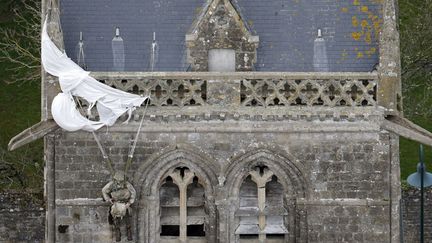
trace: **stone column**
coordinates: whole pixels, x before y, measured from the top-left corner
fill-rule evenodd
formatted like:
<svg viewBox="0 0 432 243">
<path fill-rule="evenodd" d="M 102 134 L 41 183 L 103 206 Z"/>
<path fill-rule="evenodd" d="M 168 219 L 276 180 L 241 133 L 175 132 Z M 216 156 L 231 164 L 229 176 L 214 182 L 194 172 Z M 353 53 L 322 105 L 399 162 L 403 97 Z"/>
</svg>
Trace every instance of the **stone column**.
<svg viewBox="0 0 432 243">
<path fill-rule="evenodd" d="M 235 242 L 229 238 L 231 238 L 232 229 L 230 230 L 231 225 L 229 218 L 230 213 L 232 212 L 230 207 L 236 205 L 235 200 L 230 200 L 228 191 L 225 187 L 225 182 L 226 178 L 223 176 L 218 177 L 219 183 L 217 187 L 215 195 L 216 195 L 215 205 L 217 209 L 217 220 L 215 220 L 218 225 L 216 234 L 217 234 L 217 242 Z"/>
<path fill-rule="evenodd" d="M 45 235 L 45 239 L 47 243 L 51 243 L 56 241 L 56 217 L 55 213 L 56 209 L 55 202 L 55 144 L 55 135 L 49 135 L 44 138 L 45 155 L 44 153 L 45 166 L 44 171 L 45 188 L 44 195 L 46 203 L 46 218 Z"/>
<path fill-rule="evenodd" d="M 264 212 L 265 208 L 266 196 L 265 198 L 266 187 L 266 183 L 270 181 L 274 173 L 267 169 L 264 169 L 264 171 L 261 175 L 259 169 L 256 171 L 252 171 L 250 172 L 251 178 L 257 185 L 258 191 L 258 197 L 259 217 L 259 221 L 258 219 L 260 231 L 259 238 L 260 242 L 265 242 L 266 238 L 266 234 L 262 232 L 265 228 L 266 224 L 266 217 Z"/>
<path fill-rule="evenodd" d="M 160 216 L 159 203 L 159 199 L 152 196 L 147 196 L 149 197 L 142 198 L 139 204 L 139 209 L 138 211 L 139 215 L 137 215 L 138 221 L 138 225 L 137 229 L 138 233 L 138 242 L 150 243 L 151 242 L 158 242 L 160 230 Z"/>
<path fill-rule="evenodd" d="M 50 18 L 48 21 L 48 26 L 47 30 L 50 37 L 60 50 L 64 50 L 63 34 L 61 29 L 60 16 L 59 4 L 59 0 L 42 0 L 42 26 L 46 16 Z M 58 78 L 51 75 L 44 71 L 42 67 L 41 74 L 41 120 L 45 120 L 52 119 L 51 110 L 51 104 L 54 97 L 61 91 L 59 83 Z"/>
<path fill-rule="evenodd" d="M 187 169 L 185 171 L 184 169 L 184 174 L 182 175 L 180 170 L 177 170 L 169 175 L 172 177 L 174 183 L 179 187 L 180 197 L 180 234 L 179 241 L 183 243 L 187 243 L 187 189 L 188 185 L 192 183 L 195 176 L 195 174 Z"/>
<path fill-rule="evenodd" d="M 401 90 L 401 79 L 400 50 L 399 32 L 397 28 L 397 20 L 395 0 L 385 0 L 383 7 L 383 24 L 380 36 L 379 51 L 380 49 L 379 58 L 379 82 L 377 98 L 378 100 L 378 105 L 385 107 L 388 114 L 396 114 L 402 111 Z"/>
<path fill-rule="evenodd" d="M 44 143 L 45 177 L 44 175 L 45 183 L 45 197 L 47 204 L 46 215 L 45 238 L 46 242 L 50 243 L 56 241 L 56 226 L 55 203 L 55 136 L 50 135 L 45 137 Z M 41 74 L 41 120 L 47 120 L 52 118 L 50 108 L 53 98 L 60 90 L 58 82 L 58 79 L 46 73 L 42 67 Z M 41 24 L 43 24 L 47 14 L 56 15 L 55 21 L 51 21 L 50 32 L 51 37 L 60 48 L 63 48 L 63 36 L 60 28 L 59 5 L 59 0 L 42 0 L 41 5 Z"/>
<path fill-rule="evenodd" d="M 390 167 L 390 185 L 391 215 L 391 242 L 400 242 L 400 201 L 401 197 L 400 176 L 400 171 L 399 148 L 399 137 L 394 134 L 389 134 L 389 148 L 390 158 L 388 162 Z"/>
</svg>

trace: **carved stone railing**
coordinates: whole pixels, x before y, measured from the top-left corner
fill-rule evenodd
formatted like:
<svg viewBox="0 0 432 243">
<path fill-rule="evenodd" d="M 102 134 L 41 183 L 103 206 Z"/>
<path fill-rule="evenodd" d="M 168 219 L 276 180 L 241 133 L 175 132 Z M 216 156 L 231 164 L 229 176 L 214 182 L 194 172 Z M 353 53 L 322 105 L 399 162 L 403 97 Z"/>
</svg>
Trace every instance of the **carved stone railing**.
<svg viewBox="0 0 432 243">
<path fill-rule="evenodd" d="M 241 81 L 241 101 L 243 106 L 273 106 L 277 105 L 282 106 L 305 105 L 309 106 L 320 105 L 328 106 L 332 107 L 337 106 L 374 106 L 376 103 L 376 90 L 377 84 L 376 80 L 366 79 L 359 80 L 346 78 L 341 80 L 333 79 L 321 79 L 317 80 L 309 79 L 286 80 L 284 79 L 247 79 Z"/>
<path fill-rule="evenodd" d="M 191 106 L 206 105 L 206 80 L 195 79 L 157 78 L 159 79 L 140 77 L 124 79 L 124 77 L 114 78 L 110 77 L 102 79 L 98 76 L 98 80 L 112 87 L 117 88 L 132 93 L 151 97 L 151 101 L 150 105 L 155 106 Z"/>
<path fill-rule="evenodd" d="M 211 105 L 234 106 L 259 106 L 263 107 L 278 106 L 320 106 L 335 107 L 342 106 L 347 107 L 376 106 L 378 79 L 377 74 L 373 73 L 278 73 L 252 72 L 220 73 L 202 73 L 198 72 L 178 73 L 171 72 L 165 73 L 136 73 L 127 72 L 123 73 L 92 73 L 91 75 L 103 83 L 122 90 L 151 97 L 151 105 L 156 107 L 167 106 L 206 106 Z"/>
</svg>

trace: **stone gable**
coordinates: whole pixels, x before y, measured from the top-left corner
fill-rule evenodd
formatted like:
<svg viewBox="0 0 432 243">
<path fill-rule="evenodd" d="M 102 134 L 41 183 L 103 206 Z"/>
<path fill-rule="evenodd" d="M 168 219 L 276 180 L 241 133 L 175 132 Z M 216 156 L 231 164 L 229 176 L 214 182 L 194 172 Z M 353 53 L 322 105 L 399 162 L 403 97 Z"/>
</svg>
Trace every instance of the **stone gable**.
<svg viewBox="0 0 432 243">
<path fill-rule="evenodd" d="M 235 71 L 250 71 L 254 69 L 253 65 L 256 61 L 256 49 L 258 48 L 259 38 L 251 34 L 246 27 L 244 21 L 229 0 L 216 0 L 211 2 L 200 18 L 195 24 L 189 34 L 186 35 L 186 42 L 188 54 L 188 61 L 191 65 L 191 71 L 208 71 L 208 64 L 209 50 L 214 49 L 233 49 L 235 52 Z"/>
</svg>

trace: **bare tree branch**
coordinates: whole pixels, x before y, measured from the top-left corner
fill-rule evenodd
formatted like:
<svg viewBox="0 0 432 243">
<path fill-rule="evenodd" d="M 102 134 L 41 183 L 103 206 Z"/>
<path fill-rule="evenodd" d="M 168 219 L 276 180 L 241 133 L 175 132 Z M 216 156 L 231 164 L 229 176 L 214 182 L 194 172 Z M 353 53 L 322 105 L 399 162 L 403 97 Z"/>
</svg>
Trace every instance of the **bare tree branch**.
<svg viewBox="0 0 432 243">
<path fill-rule="evenodd" d="M 399 5 L 401 10 L 400 15 L 401 56 L 402 68 L 402 85 L 404 96 L 404 111 L 407 116 L 415 116 L 419 115 L 432 117 L 432 109 L 429 108 L 432 106 L 432 44 L 432 15 L 429 13 L 432 8 L 432 0 L 400 0 Z"/>
<path fill-rule="evenodd" d="M 13 9 L 15 25 L 12 27 L 0 29 L 0 62 L 9 63 L 6 69 L 10 74 L 10 79 L 4 81 L 8 83 L 25 82 L 37 82 L 40 78 L 40 70 L 41 66 L 40 61 L 40 30 L 41 26 L 40 21 L 40 16 L 41 10 L 39 1 L 30 1 L 22 0 L 21 4 L 24 5 L 20 8 Z"/>
</svg>

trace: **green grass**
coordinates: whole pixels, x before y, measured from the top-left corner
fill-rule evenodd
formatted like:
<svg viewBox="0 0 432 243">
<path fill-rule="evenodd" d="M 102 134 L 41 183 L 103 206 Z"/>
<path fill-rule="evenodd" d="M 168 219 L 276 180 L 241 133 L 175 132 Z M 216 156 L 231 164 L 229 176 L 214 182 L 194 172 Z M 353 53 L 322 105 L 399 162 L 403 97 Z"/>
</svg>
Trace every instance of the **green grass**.
<svg viewBox="0 0 432 243">
<path fill-rule="evenodd" d="M 399 0 L 399 7 L 401 48 L 402 69 L 404 74 L 402 80 L 404 101 L 404 112 L 410 120 L 428 130 L 432 131 L 432 93 L 432 62 L 432 28 L 431 30 L 432 21 L 431 13 L 432 9 L 432 2 L 428 0 Z M 418 143 L 401 138 L 400 143 L 401 179 L 406 179 L 408 175 L 416 171 L 416 166 L 418 162 Z M 432 170 L 432 147 L 425 147 L 426 163 L 430 172 Z"/>
<path fill-rule="evenodd" d="M 43 187 L 43 141 L 40 140 L 27 145 L 12 152 L 7 152 L 7 145 L 10 139 L 25 129 L 40 121 L 40 108 L 41 104 L 40 91 L 40 86 L 38 81 L 29 81 L 25 83 L 6 84 L 4 81 L 9 80 L 10 74 L 7 70 L 13 64 L 4 62 L 0 64 L 0 190 L 11 189 L 24 190 L 41 191 Z M 11 18 L 3 18 L 0 23 L 0 28 L 2 28 L 14 25 Z"/>
<path fill-rule="evenodd" d="M 1 129 L 0 134 L 0 138 L 10 138 L 17 134 L 17 133 L 39 121 L 40 121 L 40 108 L 41 104 L 40 99 L 40 88 L 37 83 L 15 84 L 5 84 L 4 82 L 0 82 L 0 117 L 4 118 L 0 120 L 0 125 Z"/>
<path fill-rule="evenodd" d="M 7 145 L 10 139 L 25 129 L 40 121 L 40 108 L 41 104 L 40 97 L 40 85 L 36 82 L 29 82 L 21 84 L 7 84 L 0 79 L 0 163 L 0 190 L 7 189 L 22 189 L 41 190 L 43 183 L 43 141 L 40 140 L 24 146 L 12 152 L 7 152 Z M 0 66 L 0 77 L 7 78 L 7 73 L 5 69 L 8 65 L 3 63 Z"/>
<path fill-rule="evenodd" d="M 416 167 L 419 160 L 419 143 L 400 137 L 400 161 L 401 175 L 401 179 L 404 180 L 412 173 L 416 172 Z M 418 125 L 432 132 L 432 123 L 430 118 L 420 117 L 414 117 L 412 120 Z M 426 146 L 424 147 L 425 153 L 425 161 L 428 171 L 432 171 L 432 148 Z"/>
<path fill-rule="evenodd" d="M 14 136 L 23 130 L 40 121 L 40 86 L 36 83 L 28 83 L 20 85 L 16 84 L 7 84 L 0 82 L 0 118 L 0 158 L 2 161 L 0 168 L 0 189 L 27 189 L 38 190 L 42 189 L 43 179 L 42 181 L 43 158 L 43 141 L 41 140 L 32 143 L 22 147 L 15 151 L 6 153 L 8 141 Z"/>
</svg>

